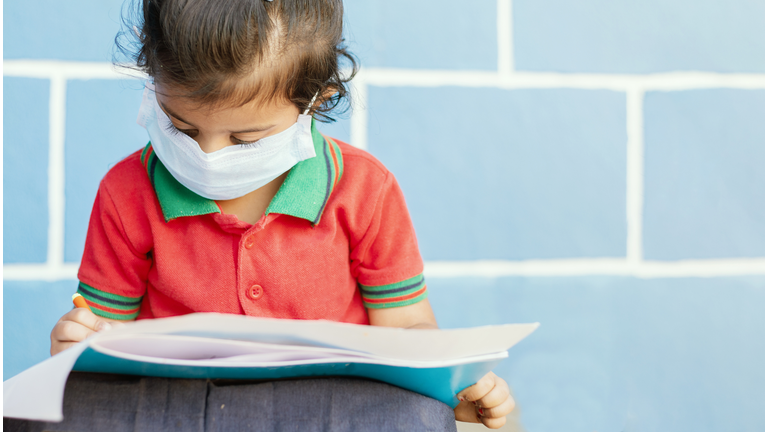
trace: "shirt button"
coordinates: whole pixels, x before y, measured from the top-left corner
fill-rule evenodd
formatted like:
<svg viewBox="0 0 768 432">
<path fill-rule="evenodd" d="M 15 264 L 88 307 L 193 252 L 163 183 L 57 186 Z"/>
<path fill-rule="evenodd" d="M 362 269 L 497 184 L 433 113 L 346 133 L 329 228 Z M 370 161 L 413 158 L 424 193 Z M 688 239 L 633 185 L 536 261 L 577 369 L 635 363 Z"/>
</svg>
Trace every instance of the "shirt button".
<svg viewBox="0 0 768 432">
<path fill-rule="evenodd" d="M 248 289 L 247 292 L 248 297 L 249 297 L 254 300 L 257 300 L 263 296 L 263 288 L 259 285 L 254 285 Z"/>
<path fill-rule="evenodd" d="M 246 249 L 250 249 L 253 247 L 254 243 L 254 241 L 253 236 L 249 236 L 245 241 L 245 243 L 244 245 Z"/>
</svg>

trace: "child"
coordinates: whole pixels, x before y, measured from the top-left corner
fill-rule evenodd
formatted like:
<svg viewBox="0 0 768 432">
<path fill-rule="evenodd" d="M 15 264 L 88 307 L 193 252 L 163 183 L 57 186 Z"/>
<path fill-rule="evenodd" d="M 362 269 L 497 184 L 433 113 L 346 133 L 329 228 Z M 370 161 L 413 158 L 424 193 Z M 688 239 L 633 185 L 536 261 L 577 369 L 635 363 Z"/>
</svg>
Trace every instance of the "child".
<svg viewBox="0 0 768 432">
<path fill-rule="evenodd" d="M 114 166 L 101 182 L 92 213 L 79 277 L 79 290 L 94 310 L 74 309 L 62 317 L 51 333 L 53 355 L 116 322 L 203 312 L 217 312 L 292 319 L 325 319 L 359 324 L 411 328 L 438 328 L 428 301 L 416 239 L 401 191 L 391 173 L 368 153 L 319 134 L 311 117 L 329 119 L 328 114 L 348 94 L 338 60 L 354 61 L 342 43 L 342 0 L 234 0 L 230 1 L 144 0 L 142 28 L 134 28 L 140 43 L 135 64 L 154 81 L 146 85 L 138 122 L 149 131 L 150 144 Z M 491 373 L 456 396 L 462 401 L 455 410 L 456 420 L 482 423 L 491 428 L 501 427 L 514 405 L 505 382 Z"/>
</svg>

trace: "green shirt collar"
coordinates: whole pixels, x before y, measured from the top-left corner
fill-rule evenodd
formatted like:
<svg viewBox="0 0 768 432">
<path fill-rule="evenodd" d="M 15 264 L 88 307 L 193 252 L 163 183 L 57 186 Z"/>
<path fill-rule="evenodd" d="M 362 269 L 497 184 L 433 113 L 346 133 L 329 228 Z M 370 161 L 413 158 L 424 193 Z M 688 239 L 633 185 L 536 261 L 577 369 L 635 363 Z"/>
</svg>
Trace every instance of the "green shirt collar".
<svg viewBox="0 0 768 432">
<path fill-rule="evenodd" d="M 343 174 L 343 163 L 340 149 L 335 141 L 320 134 L 313 121 L 311 129 L 316 156 L 300 162 L 293 167 L 267 209 L 265 214 L 278 213 L 297 217 L 310 221 L 314 226 L 318 223 L 331 193 Z M 179 217 L 202 215 L 221 212 L 219 206 L 212 200 L 200 196 L 185 187 L 174 178 L 157 157 L 149 142 L 141 154 L 141 161 L 145 167 L 160 204 L 166 223 Z"/>
</svg>

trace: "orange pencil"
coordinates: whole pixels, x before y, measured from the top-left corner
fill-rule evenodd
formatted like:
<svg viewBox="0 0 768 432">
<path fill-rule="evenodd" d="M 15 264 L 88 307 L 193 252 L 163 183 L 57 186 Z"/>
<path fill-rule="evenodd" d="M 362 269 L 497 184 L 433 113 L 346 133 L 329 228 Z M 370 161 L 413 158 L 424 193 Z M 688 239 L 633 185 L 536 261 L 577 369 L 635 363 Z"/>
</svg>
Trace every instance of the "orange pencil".
<svg viewBox="0 0 768 432">
<path fill-rule="evenodd" d="M 91 311 L 91 310 L 86 301 L 79 293 L 75 293 L 72 297 L 72 300 L 76 308 L 85 308 Z"/>
</svg>

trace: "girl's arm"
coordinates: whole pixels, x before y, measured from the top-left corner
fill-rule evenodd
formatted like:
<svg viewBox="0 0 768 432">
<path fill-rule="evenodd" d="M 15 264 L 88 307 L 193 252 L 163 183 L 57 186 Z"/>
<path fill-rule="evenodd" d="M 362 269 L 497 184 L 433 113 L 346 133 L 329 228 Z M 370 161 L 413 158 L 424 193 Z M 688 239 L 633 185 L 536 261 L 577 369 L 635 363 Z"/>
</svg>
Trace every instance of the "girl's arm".
<svg viewBox="0 0 768 432">
<path fill-rule="evenodd" d="M 113 327 L 123 325 L 124 321 L 114 320 L 97 316 L 87 309 L 83 308 L 74 308 L 59 319 L 51 333 L 51 355 L 54 355 L 68 348 L 85 339 L 95 332 L 108 330 Z"/>
<path fill-rule="evenodd" d="M 394 327 L 414 329 L 438 329 L 437 324 L 431 307 L 427 299 L 425 299 L 417 303 L 411 305 L 399 307 L 375 309 L 371 308 L 367 309 L 370 324 L 375 326 Z"/>
<path fill-rule="evenodd" d="M 506 422 L 506 415 L 513 410 L 515 403 L 510 394 L 508 384 L 491 371 L 475 384 L 461 391 L 457 396 L 460 401 L 459 405 L 454 409 L 456 420 L 466 422 L 481 423 L 490 428 L 501 428 Z M 415 329 L 438 329 L 437 324 L 431 307 L 427 299 L 408 306 L 378 309 L 368 309 L 369 320 L 371 325 Z"/>
</svg>

